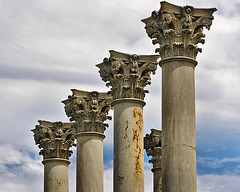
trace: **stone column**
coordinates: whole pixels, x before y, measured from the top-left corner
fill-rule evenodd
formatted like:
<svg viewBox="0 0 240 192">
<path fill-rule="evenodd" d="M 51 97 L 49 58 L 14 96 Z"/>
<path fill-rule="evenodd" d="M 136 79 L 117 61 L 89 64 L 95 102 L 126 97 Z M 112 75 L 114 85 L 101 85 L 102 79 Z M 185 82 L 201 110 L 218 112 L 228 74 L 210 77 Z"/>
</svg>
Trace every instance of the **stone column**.
<svg viewBox="0 0 240 192">
<path fill-rule="evenodd" d="M 150 77 L 151 73 L 154 73 L 157 68 L 157 60 L 160 56 L 144 56 L 124 54 L 114 51 L 110 51 L 110 58 L 105 58 L 103 63 L 97 65 L 100 69 L 100 75 L 103 81 L 107 82 L 107 86 L 111 86 L 110 94 L 113 95 L 112 107 L 114 107 L 114 192 L 144 192 L 144 159 L 143 136 L 143 106 L 145 106 L 144 97 L 147 91 L 143 88 L 150 83 Z"/>
<path fill-rule="evenodd" d="M 72 89 L 73 94 L 66 100 L 62 102 L 65 104 L 65 110 L 68 117 L 70 117 L 70 121 L 74 121 L 73 126 L 72 126 L 75 131 L 75 137 L 77 140 L 77 180 L 76 184 L 77 192 L 103 192 L 103 183 L 104 185 L 103 176 L 103 140 L 105 137 L 104 132 L 108 124 L 105 124 L 104 121 L 112 118 L 107 115 L 110 108 L 110 104 L 112 100 L 112 96 L 105 93 L 99 93 L 95 91 L 91 92 L 80 91 L 78 90 Z"/>
<path fill-rule="evenodd" d="M 40 125 L 36 125 L 36 128 L 32 130 L 34 133 L 34 138 L 36 143 L 40 149 L 40 154 L 43 155 L 44 173 L 44 192 L 69 192 L 68 171 L 68 166 L 70 163 L 69 158 L 72 153 L 69 148 L 74 145 L 74 139 L 73 134 L 71 128 L 71 123 L 54 122 L 44 121 L 39 120 Z"/>
<path fill-rule="evenodd" d="M 162 169 L 161 165 L 162 159 L 162 133 L 160 130 L 152 129 L 151 128 L 151 133 L 146 135 L 144 138 L 144 149 L 145 149 L 148 156 L 152 156 L 152 159 L 148 161 L 153 164 L 153 168 L 152 171 L 154 175 L 154 192 L 162 192 Z"/>
<path fill-rule="evenodd" d="M 152 17 L 142 20 L 146 25 L 146 31 L 149 37 L 153 39 L 153 44 L 159 44 L 161 48 L 155 49 L 161 56 L 160 66 L 162 67 L 162 121 L 163 143 L 162 149 L 163 151 L 162 159 L 163 179 L 163 192 L 174 192 L 178 191 L 191 192 L 196 192 L 196 144 L 195 121 L 195 79 L 194 72 L 197 61 L 195 60 L 197 53 L 202 51 L 196 44 L 205 42 L 203 31 L 203 27 L 210 29 L 213 18 L 212 14 L 217 9 L 196 9 L 190 6 L 179 7 L 166 2 L 161 2 L 161 7 L 159 11 L 152 11 Z"/>
</svg>

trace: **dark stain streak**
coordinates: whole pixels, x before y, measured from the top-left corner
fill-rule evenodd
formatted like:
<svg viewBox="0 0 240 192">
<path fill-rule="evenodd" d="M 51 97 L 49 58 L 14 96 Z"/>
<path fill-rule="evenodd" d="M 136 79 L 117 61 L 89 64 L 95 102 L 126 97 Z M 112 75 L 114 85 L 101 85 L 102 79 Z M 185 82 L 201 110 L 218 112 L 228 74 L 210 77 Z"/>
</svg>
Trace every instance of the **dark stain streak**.
<svg viewBox="0 0 240 192">
<path fill-rule="evenodd" d="M 140 134 L 142 132 L 143 128 L 143 121 L 142 112 L 137 109 L 139 108 L 134 108 L 133 111 L 133 118 L 137 118 L 136 125 L 137 129 L 132 128 L 133 134 L 133 143 L 134 141 L 136 145 L 135 152 L 138 154 L 135 157 L 135 173 L 134 175 L 138 180 L 141 179 L 142 169 L 140 160 L 142 156 L 142 151 L 141 146 L 139 142 L 141 141 Z"/>
<path fill-rule="evenodd" d="M 120 175 L 118 177 L 119 185 L 122 185 L 123 183 L 124 177 Z"/>
<path fill-rule="evenodd" d="M 128 137 L 127 131 L 129 127 L 129 123 L 127 119 L 126 123 L 127 125 L 125 129 L 125 133 L 124 138 L 127 139 Z"/>
<path fill-rule="evenodd" d="M 58 180 L 55 176 L 53 180 L 53 178 L 48 178 L 48 180 L 51 184 L 51 188 L 55 191 L 59 191 L 59 190 L 63 184 L 64 182 L 65 184 L 65 180 L 64 179 L 60 179 Z"/>
</svg>

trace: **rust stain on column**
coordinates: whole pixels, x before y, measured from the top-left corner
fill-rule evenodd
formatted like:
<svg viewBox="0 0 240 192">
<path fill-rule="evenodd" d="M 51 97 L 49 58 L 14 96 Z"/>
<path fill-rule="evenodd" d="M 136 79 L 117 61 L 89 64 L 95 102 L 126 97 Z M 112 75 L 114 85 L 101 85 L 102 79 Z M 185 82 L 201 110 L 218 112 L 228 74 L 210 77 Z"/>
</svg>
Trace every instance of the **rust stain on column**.
<svg viewBox="0 0 240 192">
<path fill-rule="evenodd" d="M 66 181 L 62 179 L 58 180 L 56 177 L 55 180 L 57 184 L 57 185 L 60 189 L 61 185 Z"/>
<path fill-rule="evenodd" d="M 138 151 L 137 156 L 135 156 L 136 160 L 135 161 L 135 175 L 134 175 L 137 179 L 141 179 L 140 178 L 142 171 L 140 159 L 141 157 L 141 151 L 142 151 L 140 147 L 138 147 L 136 151 Z"/>
<path fill-rule="evenodd" d="M 141 111 L 138 111 L 138 108 L 134 107 L 133 110 L 133 118 L 137 118 L 137 115 L 141 121 L 142 119 L 142 115 Z"/>
<path fill-rule="evenodd" d="M 130 148 L 130 141 L 128 135 L 129 122 L 127 119 L 126 124 L 127 124 L 125 128 L 125 133 L 123 137 L 123 138 L 127 140 L 128 144 L 127 146 L 123 148 L 123 150 L 129 148 Z"/>
<path fill-rule="evenodd" d="M 136 147 L 135 152 L 138 154 L 135 157 L 135 175 L 134 175 L 137 179 L 141 179 L 140 178 L 142 172 L 141 161 L 142 152 L 141 145 L 139 142 L 141 141 L 140 134 L 143 129 L 143 121 L 142 112 L 137 110 L 137 108 L 133 108 L 133 118 L 137 118 L 136 125 L 137 129 L 132 128 L 133 134 L 133 142 L 136 141 Z"/>
<path fill-rule="evenodd" d="M 129 121 L 127 119 L 126 124 L 128 125 L 126 125 L 124 138 L 127 139 L 128 137 L 127 131 L 129 127 Z"/>
<path fill-rule="evenodd" d="M 60 190 L 63 184 L 64 182 L 65 184 L 65 180 L 64 179 L 60 179 L 58 180 L 55 176 L 54 179 L 50 177 L 49 179 L 48 177 L 48 181 L 52 184 L 50 184 L 52 189 L 57 192 L 58 191 Z"/>
</svg>

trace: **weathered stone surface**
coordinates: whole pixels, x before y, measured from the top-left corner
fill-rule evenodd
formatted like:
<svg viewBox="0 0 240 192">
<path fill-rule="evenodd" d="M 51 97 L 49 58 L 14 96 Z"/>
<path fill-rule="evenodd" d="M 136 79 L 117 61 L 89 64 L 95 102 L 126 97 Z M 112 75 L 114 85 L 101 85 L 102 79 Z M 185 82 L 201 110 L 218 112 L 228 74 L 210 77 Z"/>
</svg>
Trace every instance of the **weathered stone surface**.
<svg viewBox="0 0 240 192">
<path fill-rule="evenodd" d="M 113 99 L 126 98 L 131 98 L 144 99 L 145 93 L 149 92 L 143 88 L 151 83 L 151 76 L 150 78 L 151 73 L 155 74 L 157 67 L 159 56 L 155 55 L 148 55 L 150 56 L 132 54 L 134 55 L 126 54 L 122 53 L 111 50 L 110 53 L 110 58 L 104 58 L 103 63 L 95 65 L 100 68 L 99 72 L 101 77 L 104 82 L 107 82 L 106 86 L 111 86 L 111 91 L 108 93 L 113 95 Z"/>
<path fill-rule="evenodd" d="M 49 158 L 51 159 L 47 159 L 42 162 L 44 165 L 44 192 L 69 192 L 69 181 L 68 170 L 68 166 L 70 163 L 70 161 L 65 159 L 59 158 Z"/>
<path fill-rule="evenodd" d="M 182 7 L 171 4 L 167 2 L 161 2 L 161 7 L 159 11 L 153 11 L 151 17 L 141 20 L 146 24 L 145 28 L 148 35 L 153 41 L 153 45 L 158 44 L 161 46 L 155 50 L 160 54 L 162 59 L 170 57 L 181 56 L 196 58 L 197 53 L 203 51 L 196 45 L 199 43 L 205 43 L 204 37 L 206 36 L 203 33 L 203 27 L 205 27 L 209 30 L 211 25 L 214 18 L 212 15 L 217 9 L 214 8 L 210 9 L 197 9 L 191 6 L 186 6 Z"/>
<path fill-rule="evenodd" d="M 144 138 L 144 149 L 145 149 L 148 156 L 152 156 L 151 160 L 148 161 L 153 164 L 153 168 L 152 171 L 154 175 L 154 192 L 161 192 L 162 190 L 162 131 L 154 129 L 151 129 L 151 133 L 146 135 Z"/>
<path fill-rule="evenodd" d="M 69 148 L 74 145 L 74 138 L 73 133 L 71 128 L 72 124 L 73 123 L 64 123 L 60 121 L 56 122 L 52 122 L 39 120 L 40 121 L 38 121 L 40 125 L 36 125 L 36 128 L 32 130 L 34 133 L 34 138 L 36 143 L 41 150 L 40 149 L 40 154 L 43 155 L 44 160 L 45 159 L 54 158 L 60 158 L 67 159 L 71 156 L 72 152 Z"/>
<path fill-rule="evenodd" d="M 105 137 L 105 135 L 100 133 L 94 132 L 81 132 L 76 135 L 77 141 L 77 182 L 76 191 L 79 192 L 102 192 L 104 191 L 103 168 L 103 140 Z"/>
<path fill-rule="evenodd" d="M 125 98 L 113 101 L 114 111 L 114 192 L 144 192 L 144 159 L 143 136 L 143 107 L 146 103 L 142 100 L 138 99 Z"/>
<path fill-rule="evenodd" d="M 70 121 L 74 121 L 72 128 L 75 129 L 75 133 L 84 132 L 97 132 L 104 133 L 105 129 L 109 126 L 104 121 L 111 118 L 112 117 L 108 116 L 108 112 L 110 109 L 110 104 L 112 100 L 112 96 L 107 94 L 108 93 L 100 93 L 95 91 L 89 92 L 73 89 L 71 90 L 73 94 L 69 96 L 67 100 L 62 101 L 65 105 L 65 111 L 68 117 L 70 117 Z"/>
<path fill-rule="evenodd" d="M 196 139 L 195 116 L 195 92 L 194 71 L 196 64 L 196 60 L 189 58 L 176 57 L 169 59 L 165 59 L 160 62 L 162 69 L 162 142 L 163 140 L 162 153 L 162 185 L 163 191 L 173 192 L 182 191 L 196 192 L 197 188 L 196 183 Z"/>
</svg>

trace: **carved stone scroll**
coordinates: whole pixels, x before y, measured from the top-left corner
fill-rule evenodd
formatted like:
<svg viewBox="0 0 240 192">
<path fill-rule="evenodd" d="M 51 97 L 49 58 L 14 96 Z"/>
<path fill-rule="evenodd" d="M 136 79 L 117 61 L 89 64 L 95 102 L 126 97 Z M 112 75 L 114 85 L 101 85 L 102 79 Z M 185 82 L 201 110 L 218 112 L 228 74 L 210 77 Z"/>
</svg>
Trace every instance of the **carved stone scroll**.
<svg viewBox="0 0 240 192">
<path fill-rule="evenodd" d="M 158 64 L 157 60 L 160 57 L 156 55 L 149 56 L 141 55 L 132 54 L 134 55 L 126 54 L 122 53 L 111 50 L 110 53 L 110 58 L 104 58 L 103 63 L 96 65 L 100 69 L 99 72 L 102 79 L 106 84 L 107 86 L 111 86 L 111 91 L 108 93 L 113 95 L 113 100 L 121 98 L 131 98 L 144 99 L 145 93 L 148 93 L 148 91 L 143 89 L 145 86 L 151 84 L 151 78 L 150 76 L 152 72 L 154 75 Z"/>
<path fill-rule="evenodd" d="M 197 53 L 203 51 L 196 44 L 200 43 L 204 44 L 205 40 L 204 41 L 203 26 L 209 30 L 211 25 L 214 18 L 212 15 L 217 9 L 216 8 L 208 9 L 197 9 L 191 6 L 186 6 L 182 7 L 171 4 L 167 2 L 161 2 L 161 7 L 159 11 L 153 11 L 151 17 L 141 20 L 146 24 L 145 28 L 148 35 L 153 41 L 153 45 L 158 44 L 161 46 L 155 50 L 160 54 L 162 59 L 170 57 L 179 56 L 184 56 L 192 58 L 196 58 Z"/>
<path fill-rule="evenodd" d="M 52 158 L 59 158 L 66 159 L 68 160 L 72 153 L 72 152 L 69 148 L 74 145 L 74 138 L 73 133 L 71 128 L 72 124 L 73 123 L 64 123 L 60 121 L 56 122 L 52 122 L 39 120 L 39 125 L 36 125 L 36 128 L 32 130 L 34 133 L 34 138 L 36 143 L 40 149 L 41 149 L 39 154 L 43 156 L 44 160 Z"/>
<path fill-rule="evenodd" d="M 111 118 L 112 117 L 107 115 L 109 110 L 110 110 L 110 104 L 112 100 L 112 96 L 105 93 L 100 93 L 95 91 L 91 92 L 81 91 L 80 90 L 72 89 L 72 95 L 68 97 L 68 99 L 64 101 L 62 101 L 65 105 L 65 111 L 68 117 L 70 117 L 70 121 L 74 121 L 73 126 L 72 126 L 75 130 L 76 133 L 83 132 L 95 132 L 104 133 L 105 129 L 109 125 L 103 122 L 108 119 L 112 120 L 111 119 Z"/>
</svg>

